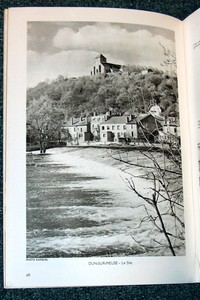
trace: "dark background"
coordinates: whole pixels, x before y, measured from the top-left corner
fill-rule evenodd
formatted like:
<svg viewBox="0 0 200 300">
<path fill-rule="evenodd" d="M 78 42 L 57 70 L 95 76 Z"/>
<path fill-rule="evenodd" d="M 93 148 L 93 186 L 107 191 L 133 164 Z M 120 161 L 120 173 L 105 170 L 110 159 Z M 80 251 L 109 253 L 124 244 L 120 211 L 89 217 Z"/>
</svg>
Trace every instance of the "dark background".
<svg viewBox="0 0 200 300">
<path fill-rule="evenodd" d="M 3 237 L 2 204 L 3 194 L 1 188 L 1 194 L 0 217 L 1 222 L 0 233 L 0 277 L 0 299 L 14 299 L 12 300 L 25 299 L 31 300 L 36 299 L 41 299 L 94 300 L 101 300 L 106 299 L 110 300 L 119 299 L 127 300 L 131 299 L 138 300 L 146 299 L 157 300 L 183 299 L 184 300 L 200 299 L 200 284 L 159 285 L 139 286 L 94 287 L 72 288 L 30 289 L 7 290 L 3 289 Z M 2 157 L 3 147 L 3 10 L 11 7 L 51 6 L 81 7 L 110 7 L 135 9 L 152 11 L 167 14 L 178 18 L 182 20 L 200 7 L 200 0 L 131 0 L 84 0 L 13 0 L 0 0 L 0 124 L 1 128 L 0 135 L 0 156 L 1 161 L 0 168 L 1 187 L 2 185 L 3 161 Z"/>
</svg>

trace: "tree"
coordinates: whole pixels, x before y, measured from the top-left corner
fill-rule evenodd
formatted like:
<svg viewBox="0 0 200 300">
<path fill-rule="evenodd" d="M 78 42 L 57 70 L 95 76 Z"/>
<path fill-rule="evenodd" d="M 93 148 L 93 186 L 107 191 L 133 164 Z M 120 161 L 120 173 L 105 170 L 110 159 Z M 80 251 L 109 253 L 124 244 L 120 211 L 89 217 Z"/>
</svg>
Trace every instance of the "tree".
<svg viewBox="0 0 200 300">
<path fill-rule="evenodd" d="M 135 161 L 133 157 L 131 157 L 128 151 L 123 155 L 111 156 L 115 159 L 126 165 L 125 176 L 125 183 L 134 194 L 137 195 L 138 203 L 133 205 L 132 208 L 136 211 L 140 210 L 141 217 L 137 228 L 143 230 L 151 224 L 154 232 L 153 235 L 153 239 L 149 240 L 149 245 L 137 240 L 137 238 L 133 236 L 134 241 L 146 252 L 151 251 L 155 251 L 166 254 L 167 248 L 174 257 L 180 249 L 183 249 L 185 240 L 184 237 L 184 214 L 183 195 L 182 178 L 181 157 L 180 146 L 178 138 L 174 137 L 177 143 L 171 143 L 167 144 L 161 143 L 160 148 L 147 140 L 143 144 L 144 150 L 140 150 L 140 160 Z M 138 187 L 138 179 L 145 180 L 145 188 Z M 133 167 L 137 167 L 137 170 L 140 170 L 140 174 L 134 174 Z"/>
<path fill-rule="evenodd" d="M 72 136 L 69 131 L 69 129 L 66 129 L 62 128 L 61 130 L 61 134 L 62 140 L 63 138 L 65 142 L 66 140 L 66 144 L 67 142 L 71 144 L 72 144 L 73 140 Z"/>
<path fill-rule="evenodd" d="M 154 230 L 154 238 L 151 242 L 151 246 L 144 245 L 133 236 L 134 241 L 146 250 L 150 249 L 169 249 L 172 255 L 175 256 L 178 249 L 182 248 L 184 244 L 184 212 L 183 199 L 182 176 L 181 160 L 180 141 L 178 137 L 173 136 L 173 144 L 171 141 L 167 143 L 161 142 L 159 148 L 152 142 L 150 142 L 148 136 L 154 134 L 140 127 L 144 140 L 142 148 L 146 150 L 140 150 L 141 163 L 135 162 L 127 156 L 113 157 L 129 167 L 135 167 L 140 168 L 141 174 L 136 176 L 132 171 L 127 172 L 126 181 L 127 186 L 131 189 L 141 202 L 132 208 L 136 210 L 139 208 L 144 210 L 137 228 L 140 228 L 147 224 L 152 223 Z M 159 76 L 154 74 L 148 74 L 143 77 L 139 74 L 135 76 L 134 86 L 130 86 L 129 92 L 134 91 L 133 98 L 135 94 L 135 104 L 139 99 L 138 108 L 146 111 L 149 100 L 154 98 L 163 101 L 165 108 L 167 108 L 166 115 L 172 112 L 177 116 L 178 91 L 177 87 L 176 66 L 176 59 L 174 54 L 160 44 L 164 53 L 164 60 L 162 65 L 169 69 L 168 74 L 159 74 Z M 148 187 L 148 192 L 138 187 L 136 181 L 136 177 L 145 180 Z M 154 135 L 153 141 L 157 141 L 158 137 Z M 161 234 L 162 238 L 158 238 L 158 234 Z M 155 131 L 158 135 L 159 128 Z M 161 153 L 159 159 L 157 153 Z"/>
<path fill-rule="evenodd" d="M 32 100 L 27 107 L 27 126 L 33 139 L 34 136 L 35 141 L 39 143 L 40 147 L 40 153 L 45 153 L 49 142 L 52 141 L 58 141 L 60 137 L 60 132 L 64 118 L 63 112 L 55 103 L 52 99 L 45 95 L 46 96 L 41 96 L 37 99 Z"/>
<path fill-rule="evenodd" d="M 99 74 L 95 76 L 84 76 L 77 78 L 65 78 L 61 76 L 51 82 L 41 82 L 36 86 L 27 90 L 27 106 L 35 99 L 39 99 L 41 95 L 46 95 L 65 111 L 66 117 L 78 117 L 81 115 L 89 115 L 93 112 L 100 113 L 104 113 L 110 109 L 117 113 L 129 112 L 133 114 L 136 113 L 147 112 L 151 104 L 156 102 L 155 98 L 159 99 L 161 108 L 165 111 L 164 114 L 168 115 L 173 112 L 175 107 L 178 102 L 177 84 L 177 80 L 175 72 L 175 68 L 173 56 L 168 50 L 162 47 L 165 54 L 163 64 L 168 71 L 164 72 L 156 69 L 138 66 L 130 66 L 124 67 L 124 73 L 111 73 L 106 76 Z M 146 70 L 145 74 L 140 71 Z"/>
</svg>

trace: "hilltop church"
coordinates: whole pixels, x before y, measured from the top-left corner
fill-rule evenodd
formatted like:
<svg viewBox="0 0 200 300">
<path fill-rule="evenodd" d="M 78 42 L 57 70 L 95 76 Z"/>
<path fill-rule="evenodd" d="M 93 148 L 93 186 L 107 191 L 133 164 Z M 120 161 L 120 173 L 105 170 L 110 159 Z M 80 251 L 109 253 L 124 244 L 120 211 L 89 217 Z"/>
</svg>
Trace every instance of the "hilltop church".
<svg viewBox="0 0 200 300">
<path fill-rule="evenodd" d="M 95 59 L 93 67 L 91 71 L 91 75 L 105 74 L 108 73 L 118 72 L 122 71 L 121 67 L 123 67 L 120 65 L 111 63 L 107 62 L 107 61 L 106 57 L 101 54 L 99 54 Z"/>
</svg>

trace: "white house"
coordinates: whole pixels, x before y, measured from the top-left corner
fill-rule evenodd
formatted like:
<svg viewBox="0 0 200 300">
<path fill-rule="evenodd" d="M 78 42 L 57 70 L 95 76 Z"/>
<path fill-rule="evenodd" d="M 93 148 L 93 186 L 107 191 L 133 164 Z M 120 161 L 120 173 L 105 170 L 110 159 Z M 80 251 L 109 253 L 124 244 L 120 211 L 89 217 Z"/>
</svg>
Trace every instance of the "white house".
<svg viewBox="0 0 200 300">
<path fill-rule="evenodd" d="M 119 142 L 121 138 L 122 139 L 128 138 L 133 139 L 137 138 L 137 125 L 135 121 L 132 116 L 111 116 L 107 121 L 103 122 L 100 126 L 100 138 L 101 142 Z"/>
<path fill-rule="evenodd" d="M 154 115 L 160 116 L 162 111 L 161 110 L 160 106 L 156 104 L 154 105 L 152 105 L 149 110 L 150 113 Z"/>
<path fill-rule="evenodd" d="M 109 114 L 98 114 L 94 113 L 93 116 L 90 117 L 90 130 L 93 135 L 93 139 L 95 140 L 100 139 L 100 124 L 101 124 L 106 121 L 109 117 Z"/>
<path fill-rule="evenodd" d="M 162 140 L 168 142 L 177 142 L 180 137 L 180 127 L 177 121 L 173 121 L 173 120 L 168 118 L 166 122 L 163 127 L 163 135 Z"/>
<path fill-rule="evenodd" d="M 91 139 L 90 124 L 90 123 L 87 118 L 79 117 L 81 118 L 71 118 L 71 119 L 63 128 L 64 130 L 68 130 L 69 133 L 72 139 L 72 141 L 73 143 L 78 145 L 85 142 L 90 140 Z"/>
</svg>

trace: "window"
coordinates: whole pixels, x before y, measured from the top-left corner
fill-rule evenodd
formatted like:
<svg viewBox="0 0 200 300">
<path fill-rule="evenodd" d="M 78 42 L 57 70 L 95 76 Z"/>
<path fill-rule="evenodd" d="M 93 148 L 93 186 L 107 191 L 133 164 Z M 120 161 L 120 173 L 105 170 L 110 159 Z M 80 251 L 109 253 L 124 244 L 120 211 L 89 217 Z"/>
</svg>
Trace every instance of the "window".
<svg viewBox="0 0 200 300">
<path fill-rule="evenodd" d="M 99 65 L 99 73 L 101 73 L 101 65 Z"/>
<path fill-rule="evenodd" d="M 110 130 L 110 126 L 107 126 L 107 130 Z"/>
<path fill-rule="evenodd" d="M 94 76 L 95 74 L 95 65 L 94 67 Z"/>
<path fill-rule="evenodd" d="M 83 129 L 81 127 L 80 129 L 81 133 Z"/>
<path fill-rule="evenodd" d="M 105 135 L 107 134 L 103 134 L 103 137 L 107 136 Z"/>
<path fill-rule="evenodd" d="M 115 126 L 113 124 L 112 129 L 113 130 L 115 130 Z"/>
<path fill-rule="evenodd" d="M 120 125 L 117 125 L 117 130 L 120 130 Z"/>
<path fill-rule="evenodd" d="M 127 129 L 126 128 L 126 125 L 123 125 L 123 130 Z"/>
<path fill-rule="evenodd" d="M 102 130 L 105 130 L 105 128 L 106 127 L 102 126 Z"/>
</svg>

